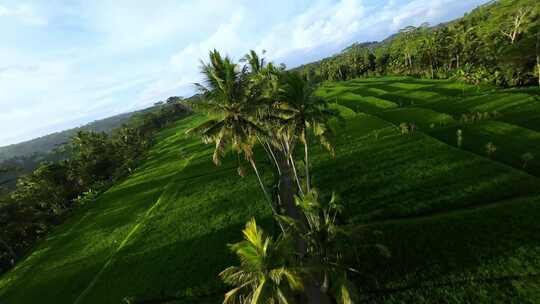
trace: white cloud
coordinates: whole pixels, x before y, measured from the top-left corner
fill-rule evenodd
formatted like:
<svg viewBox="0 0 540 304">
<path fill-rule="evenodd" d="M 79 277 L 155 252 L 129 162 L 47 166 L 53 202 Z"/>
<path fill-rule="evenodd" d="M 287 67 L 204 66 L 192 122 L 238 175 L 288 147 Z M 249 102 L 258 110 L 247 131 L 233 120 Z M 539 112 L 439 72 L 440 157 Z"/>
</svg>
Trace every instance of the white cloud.
<svg viewBox="0 0 540 304">
<path fill-rule="evenodd" d="M 46 18 L 38 14 L 32 6 L 25 4 L 20 4 L 11 8 L 6 6 L 0 5 L 0 18 L 14 18 L 14 19 L 29 25 L 38 26 L 42 26 L 48 23 Z"/>
<path fill-rule="evenodd" d="M 279 58 L 284 58 L 288 52 L 292 52 L 299 49 L 308 51 L 325 44 L 334 43 L 340 44 L 350 39 L 351 35 L 357 34 L 365 9 L 360 0 L 341 0 L 337 4 L 329 1 L 317 1 L 309 10 L 292 20 L 275 25 L 272 29 L 259 43 L 259 48 L 268 50 L 270 55 Z"/>
<path fill-rule="evenodd" d="M 17 0 L 0 0 L 0 72 L 0 93 L 0 145 L 26 139 L 148 105 L 172 95 L 188 95 L 193 92 L 193 83 L 200 81 L 199 60 L 206 59 L 209 50 L 215 48 L 237 59 L 250 49 L 267 50 L 268 58 L 292 66 L 325 57 L 356 41 L 382 39 L 409 24 L 417 25 L 425 21 L 436 23 L 457 17 L 486 0 L 392 0 L 388 1 L 352 0 L 294 0 L 255 1 L 249 0 L 147 1 L 137 0 L 53 1 L 27 0 L 23 5 Z"/>
<path fill-rule="evenodd" d="M 171 57 L 171 62 L 177 69 L 182 71 L 187 75 L 183 77 L 182 82 L 194 82 L 193 76 L 197 73 L 201 59 L 205 58 L 209 51 L 213 49 L 218 49 L 224 53 L 234 55 L 245 50 L 246 46 L 249 46 L 248 42 L 242 39 L 242 35 L 241 31 L 245 21 L 244 10 L 240 9 L 225 23 L 218 26 L 216 31 L 202 42 L 194 43 L 190 43 L 178 53 Z"/>
</svg>

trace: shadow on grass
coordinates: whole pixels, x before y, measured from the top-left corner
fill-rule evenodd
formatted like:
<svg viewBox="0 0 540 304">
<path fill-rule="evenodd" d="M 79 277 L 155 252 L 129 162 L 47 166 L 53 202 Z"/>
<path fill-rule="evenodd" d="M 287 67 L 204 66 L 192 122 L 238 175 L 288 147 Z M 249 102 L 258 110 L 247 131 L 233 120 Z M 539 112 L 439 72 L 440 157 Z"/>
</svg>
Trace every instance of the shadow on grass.
<svg viewBox="0 0 540 304">
<path fill-rule="evenodd" d="M 504 163 L 519 170 L 527 172 L 536 176 L 540 176 L 540 161 L 533 159 L 528 162 L 525 168 L 523 166 L 522 154 L 527 153 L 534 153 L 540 149 L 540 133 L 524 128 L 503 122 L 495 121 L 485 121 L 477 123 L 459 126 L 435 131 L 432 135 L 445 142 L 451 145 L 456 145 L 456 132 L 459 127 L 463 133 L 463 139 L 462 148 L 477 154 L 487 157 L 485 147 L 488 142 L 492 142 L 497 146 L 497 150 L 492 157 L 493 160 Z"/>
<path fill-rule="evenodd" d="M 371 225 L 366 229 L 382 231 L 382 235 L 377 240 L 364 232 L 365 227 L 356 232 L 356 243 L 379 242 L 388 246 L 392 254 L 391 258 L 373 258 L 369 256 L 361 256 L 362 261 L 358 266 L 367 276 L 355 278 L 374 302 L 383 302 L 395 295 L 404 303 L 421 303 L 446 302 L 449 290 L 453 298 L 468 302 L 484 292 L 488 284 L 494 285 L 486 289 L 497 292 L 497 289 L 514 289 L 513 292 L 500 293 L 502 297 L 516 297 L 513 281 L 540 274 L 540 235 L 536 232 L 539 226 L 537 219 L 540 214 L 539 197 L 534 197 L 497 204 L 486 208 L 415 220 L 403 220 Z M 475 303 L 493 303 L 493 293 L 486 299 L 475 299 Z"/>
<path fill-rule="evenodd" d="M 419 134 L 412 136 L 400 136 L 384 139 L 366 141 L 344 146 L 336 151 L 337 158 L 333 160 L 329 157 L 318 160 L 313 169 L 313 179 L 316 185 L 322 187 L 327 192 L 334 191 L 340 195 L 350 213 L 349 221 L 357 223 L 379 219 L 399 218 L 452 210 L 518 196 L 523 196 L 533 193 L 538 193 L 537 186 L 538 180 L 520 172 L 448 146 L 424 135 Z M 343 182 L 334 176 L 347 176 L 347 182 Z M 510 188 L 504 186 L 514 185 Z"/>
</svg>

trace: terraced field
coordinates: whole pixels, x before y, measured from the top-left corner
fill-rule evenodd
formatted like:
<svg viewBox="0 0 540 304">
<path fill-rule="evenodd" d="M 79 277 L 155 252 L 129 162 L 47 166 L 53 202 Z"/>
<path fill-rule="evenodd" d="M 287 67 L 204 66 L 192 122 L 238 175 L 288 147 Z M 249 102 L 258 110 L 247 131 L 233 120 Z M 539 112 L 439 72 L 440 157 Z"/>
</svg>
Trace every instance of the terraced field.
<svg viewBox="0 0 540 304">
<path fill-rule="evenodd" d="M 332 158 L 318 146 L 313 153 L 313 181 L 326 197 L 335 191 L 347 207 L 342 221 L 350 227 L 353 244 L 382 243 L 390 249 L 391 257 L 382 257 L 367 250 L 355 252 L 354 264 L 361 272 L 355 277 L 364 301 L 370 303 L 533 303 L 539 302 L 540 246 L 540 155 L 523 169 L 519 156 L 526 152 L 537 153 L 540 107 L 539 90 L 485 90 L 448 81 L 430 81 L 405 78 L 383 78 L 328 84 L 320 88 L 319 94 L 332 102 L 345 118 L 345 123 L 333 122 L 337 134 L 336 157 Z M 237 159 L 232 157 L 216 168 L 211 161 L 211 147 L 184 135 L 184 131 L 204 117 L 192 116 L 161 132 L 156 145 L 149 153 L 146 162 L 131 176 L 80 210 L 37 248 L 28 258 L 0 279 L 0 303 L 120 303 L 124 297 L 174 299 L 179 303 L 219 303 L 225 288 L 217 277 L 217 273 L 235 262 L 226 245 L 239 239 L 241 226 L 253 215 L 271 232 L 274 227 L 252 174 L 243 179 L 236 175 Z M 460 115 L 475 111 L 499 111 L 498 117 L 464 124 Z M 401 135 L 396 126 L 403 122 L 419 126 L 415 134 Z M 484 146 L 490 140 L 499 147 L 491 158 L 486 157 Z M 456 129 L 463 130 L 462 147 L 456 147 Z"/>
<path fill-rule="evenodd" d="M 146 161 L 131 177 L 103 194 L 99 199 L 78 212 L 70 222 L 63 225 L 31 255 L 0 280 L 0 303 L 35 303 L 37 297 L 40 303 L 120 303 L 124 297 L 137 296 L 154 298 L 181 296 L 186 299 L 196 296 L 205 297 L 222 290 L 217 275 L 222 266 L 235 262 L 225 245 L 236 240 L 243 225 L 251 215 L 260 218 L 263 224 L 268 213 L 263 202 L 258 202 L 258 195 L 250 196 L 245 194 L 258 192 L 252 177 L 241 180 L 235 177 L 236 168 L 232 167 L 230 162 L 216 169 L 210 161 L 211 149 L 201 144 L 198 140 L 185 138 L 184 131 L 202 118 L 190 117 L 160 134 L 157 145 L 150 152 Z"/>
<path fill-rule="evenodd" d="M 452 81 L 422 80 L 400 77 L 394 78 L 379 78 L 356 80 L 346 82 L 326 84 L 319 91 L 319 95 L 357 112 L 368 113 L 391 123 L 397 126 L 401 123 L 413 123 L 423 132 L 452 145 L 457 146 L 457 129 L 462 131 L 462 148 L 486 157 L 485 145 L 491 141 L 497 149 L 491 158 L 540 177 L 540 88 L 498 90 L 487 88 L 481 88 Z M 539 158 L 528 161 L 524 169 L 522 157 L 524 153 L 538 154 Z M 475 120 L 463 121 L 464 115 L 470 117 L 474 115 Z M 374 106 L 374 100 L 377 100 L 378 106 Z"/>
</svg>

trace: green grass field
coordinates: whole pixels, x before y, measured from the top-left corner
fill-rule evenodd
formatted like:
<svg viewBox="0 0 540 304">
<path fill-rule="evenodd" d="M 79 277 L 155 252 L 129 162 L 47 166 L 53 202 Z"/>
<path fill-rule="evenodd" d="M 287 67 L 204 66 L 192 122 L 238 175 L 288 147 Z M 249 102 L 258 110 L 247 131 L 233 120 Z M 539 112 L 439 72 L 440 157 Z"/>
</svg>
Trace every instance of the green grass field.
<svg viewBox="0 0 540 304">
<path fill-rule="evenodd" d="M 357 244 L 378 242 L 388 246 L 392 255 L 388 258 L 360 251 L 355 266 L 362 271 L 355 278 L 366 303 L 537 303 L 540 299 L 540 204 L 540 155 L 524 169 L 519 160 L 523 151 L 540 153 L 539 90 L 501 90 L 481 89 L 449 81 L 418 80 L 409 78 L 379 78 L 326 84 L 317 91 L 344 115 L 345 123 L 332 123 L 338 134 L 335 159 L 316 146 L 313 152 L 313 182 L 326 197 L 335 191 L 347 208 L 342 219 L 354 232 L 351 241 Z M 217 275 L 223 268 L 236 263 L 226 245 L 241 239 L 240 229 L 252 215 L 268 230 L 274 229 L 270 214 L 252 174 L 242 179 L 236 174 L 237 160 L 231 156 L 218 168 L 211 163 L 212 146 L 203 145 L 199 139 L 186 137 L 184 131 L 205 118 L 195 115 L 179 121 L 159 134 L 157 142 L 135 173 L 103 194 L 94 202 L 79 209 L 69 221 L 59 227 L 14 269 L 0 278 L 0 303 L 120 303 L 124 297 L 153 298 L 179 297 L 178 303 L 219 303 L 225 290 Z M 463 125 L 459 121 L 462 113 L 495 110 L 501 113 L 499 118 Z M 403 122 L 414 123 L 419 127 L 415 134 L 402 136 L 395 126 Z M 487 158 L 483 147 L 490 140 L 499 147 L 492 158 Z M 463 145 L 457 148 L 455 134 L 458 128 L 463 130 Z"/>
</svg>

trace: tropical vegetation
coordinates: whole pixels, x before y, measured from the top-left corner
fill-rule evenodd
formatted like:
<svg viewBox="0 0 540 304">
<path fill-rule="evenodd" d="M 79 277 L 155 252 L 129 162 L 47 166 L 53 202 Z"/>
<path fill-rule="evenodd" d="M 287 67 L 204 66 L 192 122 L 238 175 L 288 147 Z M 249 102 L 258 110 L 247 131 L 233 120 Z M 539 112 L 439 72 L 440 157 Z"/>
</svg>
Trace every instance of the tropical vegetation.
<svg viewBox="0 0 540 304">
<path fill-rule="evenodd" d="M 268 61 L 253 50 L 238 61 L 213 49 L 201 66 L 202 82 L 196 85 L 198 93 L 192 100 L 171 99 L 111 133 L 78 132 L 62 150 L 68 157 L 40 165 L 35 171 L 19 179 L 16 189 L 3 198 L 0 207 L 0 248 L 2 270 L 11 269 L 0 278 L 0 301 L 34 304 L 37 294 L 42 303 L 425 303 L 538 303 L 540 238 L 538 234 L 540 163 L 535 156 L 540 148 L 540 90 L 537 86 L 539 64 L 538 6 L 530 0 L 500 1 L 486 4 L 461 19 L 435 27 L 409 27 L 384 42 L 354 45 L 336 56 L 292 70 Z"/>
<path fill-rule="evenodd" d="M 384 41 L 358 44 L 352 45 L 339 54 L 321 61 L 305 65 L 298 69 L 315 81 L 339 81 L 352 79 L 358 77 L 367 77 L 391 75 L 414 76 L 432 79 L 456 79 L 476 85 L 487 84 L 508 87 L 515 86 L 540 85 L 540 9 L 536 0 L 502 0 L 489 2 L 477 8 L 460 19 L 432 27 L 427 24 L 423 24 L 417 27 L 409 26 Z"/>
<path fill-rule="evenodd" d="M 192 105 L 214 117 L 187 132 L 199 133 L 205 142 L 215 144 L 213 159 L 215 164 L 219 165 L 223 156 L 229 149 L 236 153 L 239 160 L 238 174 L 244 175 L 240 157 L 244 158 L 251 166 L 257 177 L 261 189 L 276 220 L 284 234 L 291 233 L 297 257 L 295 267 L 316 268 L 306 266 L 308 261 L 315 259 L 322 261 L 321 252 L 311 250 L 306 237 L 314 232 L 315 226 L 310 222 L 305 209 L 298 204 L 294 197 L 312 195 L 309 180 L 309 146 L 310 138 L 319 138 L 325 147 L 332 151 L 331 139 L 332 132 L 328 125 L 330 118 L 339 116 L 337 112 L 329 108 L 325 100 L 314 95 L 314 90 L 307 81 L 295 72 L 287 72 L 268 63 L 253 50 L 242 59 L 246 64 L 241 66 L 214 50 L 209 54 L 209 62 L 203 65 L 204 84 L 198 84 L 203 100 Z M 318 271 L 313 271 L 304 276 L 305 296 L 310 303 L 330 303 L 328 292 L 331 284 L 329 275 Z M 266 161 L 272 163 L 275 184 L 267 185 L 263 182 L 254 152 L 255 144 L 260 144 L 266 153 Z M 287 303 L 293 299 L 282 295 L 278 279 L 274 278 L 274 289 L 262 303 L 274 301 L 281 303 Z M 266 290 L 264 281 L 273 282 L 262 278 L 251 285 L 255 289 L 246 297 L 253 303 L 259 303 L 260 294 Z M 304 147 L 303 165 L 305 174 L 305 182 L 297 169 L 299 162 L 296 158 L 295 150 L 301 143 Z M 228 282 L 235 281 L 230 278 L 241 274 L 226 272 L 224 277 Z M 315 246 L 323 246 L 323 240 L 314 237 Z M 287 222 L 296 228 L 291 232 L 286 228 Z M 237 281 L 241 284 L 237 288 L 242 289 L 247 282 Z M 265 250 L 261 250 L 259 259 L 264 259 Z M 235 294 L 237 289 L 233 289 L 230 294 Z"/>
<path fill-rule="evenodd" d="M 61 156 L 54 161 L 46 161 L 39 164 L 35 170 L 19 178 L 14 189 L 0 197 L 0 273 L 10 268 L 32 248 L 36 241 L 44 237 L 55 226 L 63 222 L 75 208 L 90 201 L 113 184 L 131 173 L 153 141 L 153 135 L 160 129 L 190 112 L 177 98 L 171 98 L 168 103 L 154 111 L 133 117 L 129 122 L 116 129 L 112 134 L 82 131 L 77 132 L 68 143 L 59 148 Z M 7 172 L 14 169 L 4 167 Z"/>
</svg>

